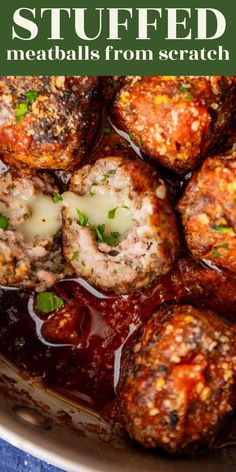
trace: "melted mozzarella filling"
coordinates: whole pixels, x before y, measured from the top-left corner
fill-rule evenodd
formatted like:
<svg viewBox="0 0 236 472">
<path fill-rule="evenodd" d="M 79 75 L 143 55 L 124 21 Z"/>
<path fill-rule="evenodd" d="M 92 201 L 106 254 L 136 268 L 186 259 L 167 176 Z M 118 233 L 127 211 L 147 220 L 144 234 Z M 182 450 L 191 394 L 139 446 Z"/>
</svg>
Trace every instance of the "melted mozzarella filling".
<svg viewBox="0 0 236 472">
<path fill-rule="evenodd" d="M 61 218 L 60 209 L 59 205 L 54 202 L 51 197 L 43 195 L 37 195 L 29 200 L 27 204 L 31 212 L 31 216 L 25 220 L 25 222 L 21 224 L 17 227 L 17 231 L 19 231 L 24 234 L 25 239 L 30 239 L 34 238 L 43 239 L 54 236 L 60 230 L 61 224 Z"/>
<path fill-rule="evenodd" d="M 86 215 L 90 224 L 96 226 L 103 224 L 105 224 L 105 233 L 108 234 L 112 232 L 119 232 L 121 235 L 127 233 L 132 228 L 134 224 L 131 211 L 127 208 L 122 207 L 117 201 L 114 195 L 105 193 L 103 194 L 96 193 L 92 196 L 79 196 L 72 192 L 67 191 L 62 196 L 63 200 L 62 204 L 69 209 L 70 217 L 79 221 L 79 217 L 77 211 L 78 210 Z M 109 211 L 113 210 L 116 209 L 115 211 L 114 218 L 109 219 L 108 215 Z"/>
</svg>

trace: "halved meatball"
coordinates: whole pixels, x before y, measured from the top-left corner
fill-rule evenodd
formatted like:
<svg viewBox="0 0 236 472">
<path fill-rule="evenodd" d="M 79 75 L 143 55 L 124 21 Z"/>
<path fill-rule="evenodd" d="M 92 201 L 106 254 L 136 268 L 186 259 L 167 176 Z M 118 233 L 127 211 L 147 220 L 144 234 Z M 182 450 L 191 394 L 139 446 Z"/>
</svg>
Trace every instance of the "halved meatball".
<svg viewBox="0 0 236 472">
<path fill-rule="evenodd" d="M 130 436 L 138 441 L 146 447 L 162 447 L 171 453 L 192 452 L 200 445 L 211 445 L 226 414 L 233 410 L 236 402 L 236 337 L 235 333 L 228 324 L 219 318 L 212 311 L 197 309 L 189 305 L 183 306 L 173 306 L 160 308 L 142 329 L 138 337 L 134 339 L 124 358 L 119 386 L 119 396 L 124 424 Z"/>
<path fill-rule="evenodd" d="M 0 284 L 8 286 L 27 287 L 36 287 L 41 290 L 51 285 L 58 279 L 62 278 L 64 273 L 64 265 L 58 234 L 61 224 L 60 210 L 53 201 L 53 194 L 57 195 L 58 190 L 51 177 L 44 173 L 30 173 L 26 171 L 11 170 L 2 175 L 0 179 Z"/>
<path fill-rule="evenodd" d="M 115 101 L 114 114 L 117 124 L 126 131 L 143 152 L 164 166 L 178 173 L 182 173 L 194 167 L 200 158 L 212 152 L 216 145 L 222 147 L 226 142 L 233 128 L 235 129 L 236 97 L 235 89 L 236 85 L 235 78 L 218 76 L 198 76 L 194 77 L 184 76 L 145 76 L 139 77 L 127 78 L 117 96 Z"/>
<path fill-rule="evenodd" d="M 35 168 L 66 169 L 73 169 L 83 158 L 93 138 L 97 128 L 99 104 L 98 99 L 98 88 L 99 82 L 97 77 L 74 76 L 0 76 L 0 152 L 6 162 L 13 166 L 21 167 L 25 165 Z"/>
<path fill-rule="evenodd" d="M 63 234 L 64 246 L 64 254 L 77 274 L 84 277 L 92 284 L 106 291 L 114 291 L 118 293 L 127 293 L 143 288 L 152 282 L 157 277 L 168 272 L 178 253 L 179 245 L 177 224 L 175 215 L 168 201 L 167 190 L 163 181 L 158 176 L 155 171 L 142 161 L 128 160 L 118 157 L 110 157 L 97 160 L 94 165 L 86 165 L 75 173 L 71 181 L 70 192 L 63 194 L 64 212 Z"/>
<path fill-rule="evenodd" d="M 183 196 L 178 205 L 178 209 L 181 213 L 182 220 L 186 241 L 189 249 L 195 257 L 211 261 L 216 265 L 234 272 L 236 272 L 236 151 L 229 154 L 206 159 L 200 170 L 194 175 L 187 187 Z"/>
</svg>

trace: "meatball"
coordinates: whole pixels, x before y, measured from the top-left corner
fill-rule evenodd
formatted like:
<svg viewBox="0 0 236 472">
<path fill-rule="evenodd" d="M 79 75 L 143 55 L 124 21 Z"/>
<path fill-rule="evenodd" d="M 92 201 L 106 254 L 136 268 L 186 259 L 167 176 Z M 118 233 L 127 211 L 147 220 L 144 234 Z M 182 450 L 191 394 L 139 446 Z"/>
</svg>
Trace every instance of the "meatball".
<svg viewBox="0 0 236 472">
<path fill-rule="evenodd" d="M 199 445 L 212 445 L 217 432 L 226 414 L 233 410 L 236 400 L 236 382 L 235 378 L 236 370 L 236 338 L 235 333 L 227 323 L 219 318 L 211 311 L 198 309 L 188 305 L 184 306 L 173 306 L 160 308 L 142 329 L 138 337 L 133 340 L 130 348 L 126 352 L 122 368 L 119 386 L 119 395 L 124 424 L 130 436 L 138 441 L 146 447 L 161 447 L 171 453 L 191 452 L 196 451 Z"/>
<path fill-rule="evenodd" d="M 236 152 L 230 154 L 206 159 L 200 170 L 194 175 L 186 189 L 184 194 L 178 205 L 178 209 L 181 213 L 182 220 L 186 241 L 189 249 L 195 257 L 207 260 L 212 262 L 218 266 L 236 273 Z"/>
<path fill-rule="evenodd" d="M 0 284 L 21 287 L 36 287 L 40 290 L 53 284 L 58 279 L 63 277 L 64 267 L 58 234 L 61 224 L 60 210 L 54 202 L 52 196 L 57 194 L 58 190 L 51 177 L 44 173 L 30 173 L 26 171 L 11 170 L 1 176 L 0 181 Z"/>
<path fill-rule="evenodd" d="M 98 78 L 84 76 L 18 76 L 0 76 L 0 151 L 5 161 L 15 167 L 29 166 L 33 168 L 72 169 L 79 163 L 84 156 L 93 138 L 97 128 L 99 103 L 97 99 L 98 89 Z"/>
<path fill-rule="evenodd" d="M 178 253 L 179 245 L 177 224 L 175 215 L 168 201 L 167 190 L 163 181 L 154 170 L 142 161 L 125 159 L 121 157 L 100 158 L 92 165 L 86 165 L 75 173 L 71 181 L 70 192 L 63 193 L 63 202 L 65 206 L 63 217 L 63 229 L 64 251 L 65 256 L 77 274 L 84 277 L 92 284 L 105 291 L 114 291 L 118 293 L 126 293 L 141 289 L 149 284 L 157 277 L 168 272 Z"/>
<path fill-rule="evenodd" d="M 140 77 L 127 78 L 116 97 L 114 109 L 114 116 L 117 124 L 126 131 L 143 152 L 164 166 L 178 173 L 182 173 L 194 167 L 202 157 L 212 152 L 216 145 L 222 147 L 229 137 L 233 127 L 235 128 L 236 96 L 235 92 L 236 82 L 234 78 L 218 76 L 198 77 L 178 76 L 146 76 Z"/>
</svg>

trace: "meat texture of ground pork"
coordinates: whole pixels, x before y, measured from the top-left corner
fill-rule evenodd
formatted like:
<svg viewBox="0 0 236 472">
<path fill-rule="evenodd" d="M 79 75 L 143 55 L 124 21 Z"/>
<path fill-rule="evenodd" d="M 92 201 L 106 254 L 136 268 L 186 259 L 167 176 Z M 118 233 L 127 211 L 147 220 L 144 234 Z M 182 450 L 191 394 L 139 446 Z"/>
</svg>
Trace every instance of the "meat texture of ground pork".
<svg viewBox="0 0 236 472">
<path fill-rule="evenodd" d="M 191 306 L 175 306 L 161 308 L 156 312 L 133 341 L 126 352 L 122 366 L 121 377 L 119 385 L 119 396 L 124 424 L 130 436 L 138 441 L 146 447 L 162 447 L 170 453 L 192 453 L 197 451 L 200 446 L 212 446 L 215 437 L 226 415 L 233 410 L 236 400 L 236 333 L 228 324 L 213 313 L 205 309 L 198 309 Z"/>
<path fill-rule="evenodd" d="M 95 228 L 89 222 L 76 219 L 71 219 L 69 209 L 64 210 L 63 238 L 64 242 L 64 253 L 76 273 L 85 278 L 93 285 L 105 291 L 114 291 L 118 293 L 127 293 L 144 288 L 155 279 L 169 271 L 179 251 L 179 235 L 176 217 L 168 201 L 167 190 L 163 181 L 154 170 L 142 161 L 128 160 L 118 157 L 99 158 L 93 165 L 86 165 L 76 172 L 72 178 L 70 190 L 81 196 L 91 195 L 90 199 L 94 199 L 94 212 L 96 212 L 95 195 L 104 195 L 107 202 L 111 201 L 111 212 L 115 222 L 119 208 L 124 212 L 125 224 L 129 220 L 131 224 L 129 229 L 125 233 L 113 232 L 106 234 L 106 226 L 102 220 L 99 226 Z M 114 206 L 113 199 L 116 199 L 116 208 L 112 210 Z"/>
<path fill-rule="evenodd" d="M 140 77 L 130 77 L 126 78 L 116 98 L 113 112 L 115 120 L 119 127 L 126 131 L 140 149 L 151 158 L 173 171 L 178 173 L 182 173 L 193 168 L 205 156 L 218 151 L 226 144 L 236 126 L 236 77 L 208 76 L 198 76 L 194 77 L 186 76 L 142 76 Z"/>
<path fill-rule="evenodd" d="M 57 235 L 41 237 L 26 237 L 22 229 L 24 225 L 32 216 L 31 206 L 36 196 L 47 196 L 51 198 L 58 190 L 54 183 L 53 179 L 45 173 L 30 173 L 27 171 L 19 171 L 13 169 L 2 175 L 0 179 L 0 284 L 5 286 L 28 287 L 35 287 L 40 290 L 50 286 L 63 276 L 64 272 L 64 267 L 61 248 Z M 40 225 L 46 224 L 43 219 Z M 35 220 L 31 223 L 35 226 Z"/>
<path fill-rule="evenodd" d="M 79 163 L 84 156 L 96 132 L 99 114 L 99 102 L 98 98 L 99 82 L 98 77 L 76 76 L 0 76 L 0 151 L 5 161 L 9 164 L 16 167 L 29 166 L 33 168 L 72 169 Z"/>
<path fill-rule="evenodd" d="M 183 196 L 178 205 L 178 209 L 181 213 L 182 220 L 186 241 L 189 249 L 195 257 L 209 261 L 220 267 L 236 273 L 236 152 L 232 152 L 226 155 L 222 155 L 206 159 L 200 170 L 195 173 L 187 187 Z"/>
</svg>

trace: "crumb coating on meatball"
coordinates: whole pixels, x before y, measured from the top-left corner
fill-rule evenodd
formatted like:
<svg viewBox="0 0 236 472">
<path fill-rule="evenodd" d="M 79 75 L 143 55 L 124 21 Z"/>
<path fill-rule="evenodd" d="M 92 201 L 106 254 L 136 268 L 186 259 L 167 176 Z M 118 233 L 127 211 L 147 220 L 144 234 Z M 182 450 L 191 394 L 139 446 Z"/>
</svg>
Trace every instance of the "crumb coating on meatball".
<svg viewBox="0 0 236 472">
<path fill-rule="evenodd" d="M 226 136 L 231 124 L 231 119 L 236 110 L 235 87 L 234 82 L 221 76 L 153 76 L 145 77 L 127 77 L 116 98 L 114 109 L 114 116 L 121 128 L 128 132 L 130 136 L 143 152 L 164 166 L 178 173 L 182 173 L 193 168 L 200 159 L 209 152 L 216 141 L 219 145 Z M 223 105 L 227 100 L 227 108 Z"/>
<path fill-rule="evenodd" d="M 236 273 L 236 151 L 229 154 L 206 159 L 200 170 L 194 175 L 187 187 L 183 196 L 178 205 L 178 210 L 180 211 L 186 240 L 188 247 L 194 256 L 209 261 L 220 267 Z"/>
<path fill-rule="evenodd" d="M 154 447 L 159 446 L 171 453 L 181 452 L 192 449 L 198 445 L 211 445 L 225 415 L 230 412 L 235 404 L 236 382 L 236 362 L 235 331 L 211 311 L 198 309 L 188 305 L 164 307 L 158 310 L 143 328 L 126 353 L 122 368 L 119 391 L 124 424 L 129 434 L 135 439 L 147 447 Z"/>
<path fill-rule="evenodd" d="M 84 156 L 93 138 L 97 128 L 99 112 L 99 102 L 98 97 L 99 81 L 97 77 L 77 76 L 0 76 L 0 151 L 5 161 L 15 167 L 29 166 L 34 168 L 73 169 Z"/>
</svg>

